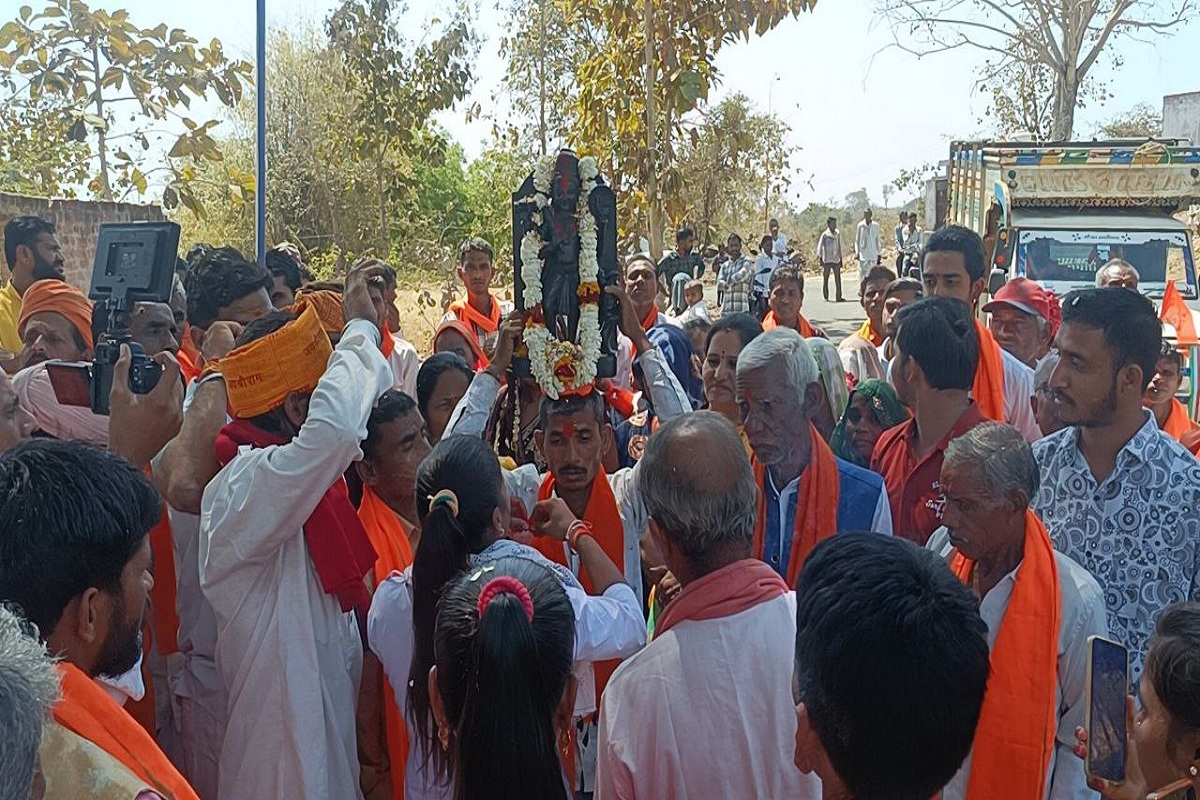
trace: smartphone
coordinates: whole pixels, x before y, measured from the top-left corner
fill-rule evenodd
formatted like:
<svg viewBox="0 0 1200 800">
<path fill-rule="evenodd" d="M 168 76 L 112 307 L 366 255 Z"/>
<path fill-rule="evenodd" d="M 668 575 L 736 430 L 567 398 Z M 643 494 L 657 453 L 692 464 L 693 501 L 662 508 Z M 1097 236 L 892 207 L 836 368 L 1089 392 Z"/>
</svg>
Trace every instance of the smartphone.
<svg viewBox="0 0 1200 800">
<path fill-rule="evenodd" d="M 1119 783 L 1124 781 L 1127 743 L 1126 716 L 1126 699 L 1129 693 L 1128 652 L 1126 646 L 1098 636 L 1088 637 L 1086 729 L 1088 734 L 1088 755 L 1085 761 L 1085 772 L 1090 777 Z"/>
<path fill-rule="evenodd" d="M 58 360 L 46 361 L 46 370 L 58 403 L 65 406 L 91 407 L 91 364 L 87 362 L 74 362 Z"/>
</svg>

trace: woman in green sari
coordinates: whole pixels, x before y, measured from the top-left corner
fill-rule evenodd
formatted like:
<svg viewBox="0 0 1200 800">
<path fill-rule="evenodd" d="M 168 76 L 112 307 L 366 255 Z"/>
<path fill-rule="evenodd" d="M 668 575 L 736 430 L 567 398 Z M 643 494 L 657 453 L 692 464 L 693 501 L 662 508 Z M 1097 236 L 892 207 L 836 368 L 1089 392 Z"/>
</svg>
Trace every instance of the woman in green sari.
<svg viewBox="0 0 1200 800">
<path fill-rule="evenodd" d="M 909 411 L 899 400 L 892 386 L 883 380 L 869 379 L 859 383 L 850 396 L 850 401 L 832 434 L 830 443 L 835 455 L 856 465 L 868 467 L 876 443 L 884 431 L 909 419 Z"/>
</svg>

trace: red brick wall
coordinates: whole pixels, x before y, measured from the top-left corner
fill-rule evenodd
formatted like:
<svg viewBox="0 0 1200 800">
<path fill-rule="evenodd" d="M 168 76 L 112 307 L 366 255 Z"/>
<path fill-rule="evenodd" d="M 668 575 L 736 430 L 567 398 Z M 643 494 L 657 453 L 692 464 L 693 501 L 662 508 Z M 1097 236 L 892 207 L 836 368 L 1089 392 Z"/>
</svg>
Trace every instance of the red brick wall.
<svg viewBox="0 0 1200 800">
<path fill-rule="evenodd" d="M 33 215 L 54 221 L 57 229 L 57 237 L 64 250 L 65 268 L 68 282 L 85 291 L 89 289 L 99 225 L 103 222 L 119 222 L 164 220 L 164 214 L 159 206 L 123 203 L 41 198 L 0 192 L 0 231 L 11 217 L 26 215 Z M 6 265 L 4 272 L 6 279 L 8 274 Z"/>
</svg>

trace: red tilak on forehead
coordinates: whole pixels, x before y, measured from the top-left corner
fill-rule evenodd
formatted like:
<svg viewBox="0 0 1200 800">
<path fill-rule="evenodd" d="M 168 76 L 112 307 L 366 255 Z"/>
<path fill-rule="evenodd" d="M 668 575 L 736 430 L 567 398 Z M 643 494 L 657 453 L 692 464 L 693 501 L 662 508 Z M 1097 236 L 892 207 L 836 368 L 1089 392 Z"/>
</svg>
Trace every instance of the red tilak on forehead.
<svg viewBox="0 0 1200 800">
<path fill-rule="evenodd" d="M 573 436 L 576 430 L 576 427 L 570 419 L 564 418 L 556 418 L 551 422 L 552 427 L 558 430 L 564 435 L 569 438 Z"/>
</svg>

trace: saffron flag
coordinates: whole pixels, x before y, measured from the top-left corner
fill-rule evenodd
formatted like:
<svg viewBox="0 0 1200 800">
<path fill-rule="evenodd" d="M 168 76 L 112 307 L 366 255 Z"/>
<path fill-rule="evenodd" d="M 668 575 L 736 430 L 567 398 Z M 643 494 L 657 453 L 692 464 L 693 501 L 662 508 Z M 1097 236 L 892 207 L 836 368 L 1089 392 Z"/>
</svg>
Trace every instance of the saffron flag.
<svg viewBox="0 0 1200 800">
<path fill-rule="evenodd" d="M 1167 280 L 1162 302 L 1160 316 L 1161 320 L 1170 324 L 1175 328 L 1177 344 L 1182 345 L 1189 345 L 1200 344 L 1190 310 L 1179 293 L 1173 280 Z"/>
</svg>

